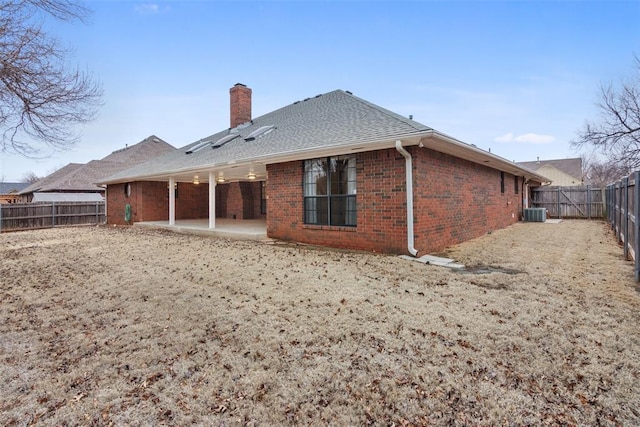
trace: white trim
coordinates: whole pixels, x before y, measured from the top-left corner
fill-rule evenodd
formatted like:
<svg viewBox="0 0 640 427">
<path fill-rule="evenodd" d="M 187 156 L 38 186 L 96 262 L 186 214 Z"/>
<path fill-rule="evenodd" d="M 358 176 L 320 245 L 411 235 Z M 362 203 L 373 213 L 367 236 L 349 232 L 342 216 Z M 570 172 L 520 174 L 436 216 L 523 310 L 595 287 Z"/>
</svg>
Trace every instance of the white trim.
<svg viewBox="0 0 640 427">
<path fill-rule="evenodd" d="M 208 182 L 209 188 L 209 229 L 215 229 L 216 211 L 216 201 L 215 192 L 217 183 L 215 174 L 213 171 L 209 171 L 209 184 Z"/>
<path fill-rule="evenodd" d="M 169 195 L 169 225 L 175 225 L 175 186 L 176 184 L 174 176 L 169 177 L 169 183 L 168 187 Z"/>
<path fill-rule="evenodd" d="M 388 139 L 354 142 L 331 147 L 317 147 L 306 149 L 287 151 L 255 158 L 232 160 L 224 163 L 207 165 L 201 165 L 166 171 L 160 174 L 150 174 L 124 178 L 113 181 L 102 182 L 101 184 L 111 184 L 126 181 L 150 179 L 164 180 L 169 175 L 192 174 L 203 169 L 222 171 L 232 166 L 248 166 L 256 163 L 271 164 L 322 157 L 343 155 L 360 152 L 365 152 L 391 148 L 395 148 L 395 141 L 401 140 L 404 146 L 418 145 L 508 173 L 521 176 L 544 183 L 549 182 L 548 178 L 520 166 L 515 163 L 489 152 L 480 149 L 434 130 L 425 130 Z"/>
</svg>

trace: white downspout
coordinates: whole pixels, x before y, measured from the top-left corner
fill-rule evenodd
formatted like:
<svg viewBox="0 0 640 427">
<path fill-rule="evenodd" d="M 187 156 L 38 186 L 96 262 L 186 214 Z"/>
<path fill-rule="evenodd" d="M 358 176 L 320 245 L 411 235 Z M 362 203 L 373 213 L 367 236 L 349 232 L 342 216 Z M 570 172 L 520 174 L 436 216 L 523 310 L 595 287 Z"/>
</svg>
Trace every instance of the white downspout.
<svg viewBox="0 0 640 427">
<path fill-rule="evenodd" d="M 402 142 L 397 139 L 395 145 L 397 150 L 405 159 L 406 184 L 407 210 L 407 247 L 410 254 L 415 257 L 418 252 L 414 246 L 414 231 L 413 200 L 412 169 L 412 157 L 402 146 Z"/>
</svg>

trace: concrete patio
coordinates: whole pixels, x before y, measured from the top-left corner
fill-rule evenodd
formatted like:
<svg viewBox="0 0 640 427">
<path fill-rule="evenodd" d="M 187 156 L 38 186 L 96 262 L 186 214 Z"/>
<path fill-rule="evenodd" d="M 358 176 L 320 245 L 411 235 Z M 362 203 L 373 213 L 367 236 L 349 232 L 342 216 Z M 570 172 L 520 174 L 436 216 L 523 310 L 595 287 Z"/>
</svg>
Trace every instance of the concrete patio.
<svg viewBox="0 0 640 427">
<path fill-rule="evenodd" d="M 209 228 L 209 219 L 203 219 L 176 220 L 174 225 L 169 225 L 169 221 L 160 221 L 138 222 L 134 223 L 134 226 L 151 228 L 161 228 L 179 233 L 228 238 L 240 240 L 263 240 L 267 238 L 266 227 L 266 220 L 262 219 L 250 220 L 239 220 L 220 218 L 216 218 L 214 230 Z"/>
</svg>

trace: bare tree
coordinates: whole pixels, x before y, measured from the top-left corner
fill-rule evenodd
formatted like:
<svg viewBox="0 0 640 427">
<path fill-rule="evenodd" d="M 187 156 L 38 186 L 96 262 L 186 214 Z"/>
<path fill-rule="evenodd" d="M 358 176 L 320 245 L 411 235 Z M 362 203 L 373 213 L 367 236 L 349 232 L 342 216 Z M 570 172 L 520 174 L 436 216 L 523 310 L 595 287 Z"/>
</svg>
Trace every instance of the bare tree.
<svg viewBox="0 0 640 427">
<path fill-rule="evenodd" d="M 36 175 L 33 171 L 31 171 L 23 174 L 21 181 L 27 183 L 32 184 L 40 180 L 41 178 Z"/>
<path fill-rule="evenodd" d="M 596 122 L 587 122 L 579 132 L 577 138 L 571 142 L 574 147 L 581 148 L 592 148 L 604 155 L 609 161 L 631 170 L 640 168 L 640 58 L 635 56 L 635 75 L 630 79 L 622 82 L 617 86 L 610 85 L 601 87 L 600 100 L 597 105 L 600 112 L 600 119 Z"/>
<path fill-rule="evenodd" d="M 631 170 L 624 165 L 612 160 L 601 159 L 596 156 L 586 157 L 588 156 L 583 156 L 583 167 L 585 178 L 585 183 L 602 188 L 610 184 L 631 173 Z"/>
<path fill-rule="evenodd" d="M 45 145 L 59 151 L 69 148 L 79 140 L 78 125 L 89 121 L 94 118 L 102 96 L 102 87 L 85 72 L 68 67 L 66 62 L 71 52 L 43 30 L 43 21 L 47 16 L 64 21 L 83 21 L 89 13 L 88 9 L 69 0 L 0 0 L 0 128 L 2 132 L 0 151 L 15 152 L 29 157 L 37 155 Z"/>
</svg>

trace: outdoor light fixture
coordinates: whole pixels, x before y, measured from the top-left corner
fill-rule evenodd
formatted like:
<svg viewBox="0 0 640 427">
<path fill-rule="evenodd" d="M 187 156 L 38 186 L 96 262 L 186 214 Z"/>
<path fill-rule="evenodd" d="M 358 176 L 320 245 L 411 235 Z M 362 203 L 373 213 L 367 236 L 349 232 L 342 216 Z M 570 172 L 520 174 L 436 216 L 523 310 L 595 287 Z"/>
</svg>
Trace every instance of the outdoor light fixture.
<svg viewBox="0 0 640 427">
<path fill-rule="evenodd" d="M 197 175 L 195 175 L 193 180 L 193 184 L 195 185 L 199 185 L 200 181 L 199 180 L 199 176 Z"/>
<path fill-rule="evenodd" d="M 256 178 L 256 174 L 254 172 L 250 172 L 247 177 L 248 177 L 249 180 L 255 180 Z"/>
<path fill-rule="evenodd" d="M 225 180 L 224 176 L 221 176 L 217 177 L 216 181 L 219 183 L 224 183 L 225 181 Z"/>
</svg>

